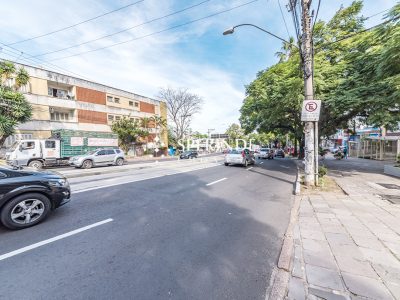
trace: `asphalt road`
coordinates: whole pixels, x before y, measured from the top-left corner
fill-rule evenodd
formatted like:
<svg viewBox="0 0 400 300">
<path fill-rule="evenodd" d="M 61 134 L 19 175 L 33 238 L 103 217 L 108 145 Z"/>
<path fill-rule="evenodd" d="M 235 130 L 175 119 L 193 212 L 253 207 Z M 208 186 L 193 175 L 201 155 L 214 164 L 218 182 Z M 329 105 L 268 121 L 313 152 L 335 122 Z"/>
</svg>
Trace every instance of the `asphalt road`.
<svg viewBox="0 0 400 300">
<path fill-rule="evenodd" d="M 292 198 L 293 183 L 295 179 L 295 166 L 291 160 L 279 159 L 271 161 L 264 160 L 253 168 L 231 167 L 206 163 L 201 170 L 198 164 L 193 164 L 193 170 L 179 166 L 175 168 L 177 172 L 162 176 L 162 172 L 157 173 L 160 177 L 117 185 L 107 177 L 98 177 L 86 191 L 75 192 L 70 203 L 54 212 L 46 221 L 34 227 L 20 231 L 8 231 L 0 226 L 0 299 L 264 299 L 272 270 L 277 261 L 284 233 L 288 224 Z M 77 190 L 79 186 L 88 188 L 87 184 L 77 179 L 71 186 Z M 40 247 L 34 247 L 37 242 L 44 242 Z M 93 224 L 92 228 L 84 227 Z"/>
</svg>

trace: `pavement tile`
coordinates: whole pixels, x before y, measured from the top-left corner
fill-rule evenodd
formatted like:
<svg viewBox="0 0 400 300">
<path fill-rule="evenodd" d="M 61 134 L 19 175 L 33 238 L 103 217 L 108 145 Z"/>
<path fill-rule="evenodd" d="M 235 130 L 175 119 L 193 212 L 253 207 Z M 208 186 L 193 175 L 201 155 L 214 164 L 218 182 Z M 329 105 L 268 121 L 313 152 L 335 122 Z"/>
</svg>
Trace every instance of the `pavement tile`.
<svg viewBox="0 0 400 300">
<path fill-rule="evenodd" d="M 318 286 L 332 289 L 336 290 L 343 291 L 344 289 L 339 273 L 337 271 L 321 267 L 306 264 L 305 268 L 306 270 L 307 279 L 308 283 Z"/>
<path fill-rule="evenodd" d="M 350 255 L 345 255 L 335 256 L 338 265 L 341 272 L 345 272 L 357 275 L 364 276 L 372 278 L 377 279 L 379 278 L 377 274 L 371 266 L 369 262 L 359 258 L 355 257 L 353 257 L 349 254 Z"/>
<path fill-rule="evenodd" d="M 326 240 L 324 234 L 323 235 L 322 231 L 310 230 L 306 229 L 308 230 L 301 230 L 301 234 L 302 238 L 305 238 L 319 240 L 324 241 Z"/>
<path fill-rule="evenodd" d="M 360 246 L 360 251 L 363 253 L 364 257 L 372 263 L 378 264 L 395 267 L 396 268 L 400 268 L 400 261 L 393 256 L 390 252 L 386 250 L 384 251 L 380 251 L 372 249 L 361 247 Z"/>
<path fill-rule="evenodd" d="M 336 218 L 335 214 L 331 213 L 321 213 L 323 212 L 319 213 L 317 212 L 316 214 L 318 219 L 320 220 L 321 219 L 334 219 Z"/>
<path fill-rule="evenodd" d="M 312 295 L 316 296 L 321 299 L 332 300 L 347 300 L 351 298 L 347 295 L 341 295 L 333 292 L 311 287 L 308 288 L 308 293 Z"/>
<path fill-rule="evenodd" d="M 361 247 L 369 248 L 377 250 L 383 250 L 384 248 L 383 244 L 375 237 L 367 237 L 355 235 L 351 235 L 356 244 Z"/>
<path fill-rule="evenodd" d="M 330 245 L 338 244 L 342 245 L 343 244 L 353 245 L 354 243 L 354 242 L 350 237 L 348 234 L 338 233 L 330 233 L 328 232 L 324 235 L 326 235 L 326 239 L 327 239 Z"/>
<path fill-rule="evenodd" d="M 344 227 L 340 225 L 333 225 L 321 224 L 322 228 L 324 232 L 335 233 L 347 234 L 347 233 Z"/>
<path fill-rule="evenodd" d="M 306 264 L 308 264 L 326 268 L 334 270 L 338 269 L 337 268 L 335 261 L 333 257 L 330 253 L 331 252 L 321 252 L 323 251 L 317 252 L 304 249 L 303 254 L 304 260 Z"/>
<path fill-rule="evenodd" d="M 387 288 L 388 288 L 394 297 L 396 299 L 400 299 L 400 284 L 391 282 L 387 282 L 389 283 L 386 283 Z"/>
<path fill-rule="evenodd" d="M 391 252 L 395 254 L 397 257 L 398 258 L 400 259 L 400 242 L 393 243 L 391 242 L 384 241 L 383 243 L 389 248 Z"/>
<path fill-rule="evenodd" d="M 358 246 L 355 244 L 351 245 L 345 244 L 333 244 L 332 246 L 331 244 L 332 253 L 333 253 L 335 257 L 340 256 L 352 257 L 358 259 L 362 260 L 364 257 Z"/>
<path fill-rule="evenodd" d="M 360 276 L 347 273 L 342 273 L 343 279 L 347 288 L 354 294 L 365 297 L 379 300 L 383 300 L 388 299 L 393 300 L 393 298 L 390 294 L 388 290 L 381 281 L 363 276 Z"/>
<path fill-rule="evenodd" d="M 400 284 L 400 268 L 398 268 L 390 266 L 373 263 L 372 265 L 374 269 L 382 279 L 386 282 L 395 282 L 398 284 Z"/>
<path fill-rule="evenodd" d="M 302 265 L 302 260 L 294 258 L 293 263 L 292 276 L 300 278 L 305 279 L 303 266 Z"/>
<path fill-rule="evenodd" d="M 328 252 L 330 251 L 329 244 L 328 245 L 327 241 L 323 241 L 311 239 L 303 238 L 302 241 L 303 248 L 307 250 L 318 252 L 319 251 L 324 252 Z"/>
<path fill-rule="evenodd" d="M 301 300 L 306 299 L 306 298 L 303 279 L 302 281 L 301 279 L 295 277 L 291 277 L 289 281 L 289 287 L 288 285 L 289 290 L 288 294 L 287 299 L 294 300 Z"/>
</svg>

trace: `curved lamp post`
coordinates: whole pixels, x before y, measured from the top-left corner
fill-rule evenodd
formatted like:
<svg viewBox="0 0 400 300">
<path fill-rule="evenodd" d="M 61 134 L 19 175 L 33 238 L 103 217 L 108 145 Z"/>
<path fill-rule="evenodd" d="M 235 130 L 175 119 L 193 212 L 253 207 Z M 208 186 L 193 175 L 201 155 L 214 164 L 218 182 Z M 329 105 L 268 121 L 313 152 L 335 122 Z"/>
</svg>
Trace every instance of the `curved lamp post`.
<svg viewBox="0 0 400 300">
<path fill-rule="evenodd" d="M 260 27 L 253 24 L 245 23 L 244 24 L 240 24 L 232 27 L 228 29 L 223 32 L 223 35 L 233 34 L 236 28 L 243 26 L 249 26 L 254 27 L 276 38 L 282 41 L 287 44 L 292 45 L 298 48 L 298 46 L 294 44 L 289 42 L 282 38 Z"/>
</svg>

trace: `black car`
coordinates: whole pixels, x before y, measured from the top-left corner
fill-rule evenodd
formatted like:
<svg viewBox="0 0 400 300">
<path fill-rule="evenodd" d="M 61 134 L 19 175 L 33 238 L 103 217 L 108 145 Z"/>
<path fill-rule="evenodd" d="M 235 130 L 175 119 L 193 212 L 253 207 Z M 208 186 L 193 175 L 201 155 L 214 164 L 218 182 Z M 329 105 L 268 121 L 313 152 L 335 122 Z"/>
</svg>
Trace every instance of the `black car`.
<svg viewBox="0 0 400 300">
<path fill-rule="evenodd" d="M 66 203 L 70 200 L 70 187 L 67 179 L 63 176 L 57 173 L 45 171 L 38 171 L 31 169 L 19 169 L 15 167 L 4 166 L 0 166 L 0 220 L 3 225 L 10 229 L 23 229 L 35 225 L 45 219 L 50 211 Z"/>
<path fill-rule="evenodd" d="M 198 156 L 198 155 L 197 151 L 194 151 L 191 150 L 183 152 L 180 156 L 181 159 L 188 159 L 197 158 Z"/>
<path fill-rule="evenodd" d="M 285 153 L 283 149 L 278 149 L 275 154 L 276 157 L 280 157 L 284 158 L 285 157 Z"/>
</svg>

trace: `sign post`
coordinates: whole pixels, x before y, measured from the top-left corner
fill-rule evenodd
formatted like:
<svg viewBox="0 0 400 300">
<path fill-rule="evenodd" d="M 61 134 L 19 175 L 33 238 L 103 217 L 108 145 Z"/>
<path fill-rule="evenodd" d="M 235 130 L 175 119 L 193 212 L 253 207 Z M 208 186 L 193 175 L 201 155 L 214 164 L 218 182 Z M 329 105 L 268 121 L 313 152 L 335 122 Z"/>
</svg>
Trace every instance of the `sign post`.
<svg viewBox="0 0 400 300">
<path fill-rule="evenodd" d="M 318 185 L 318 156 L 319 152 L 318 145 L 318 123 L 320 115 L 321 104 L 321 100 L 304 100 L 302 108 L 301 121 L 308 122 L 313 122 L 314 124 L 314 175 L 315 185 Z"/>
</svg>

